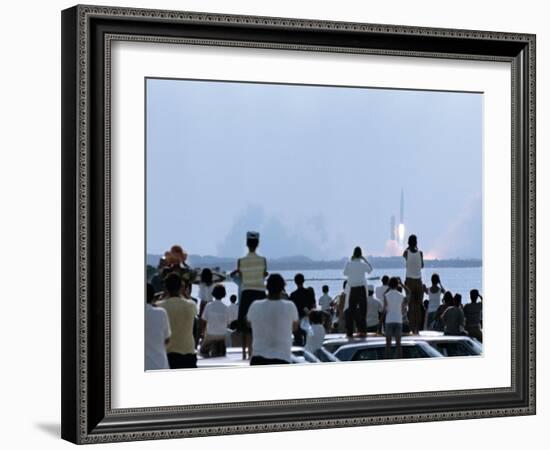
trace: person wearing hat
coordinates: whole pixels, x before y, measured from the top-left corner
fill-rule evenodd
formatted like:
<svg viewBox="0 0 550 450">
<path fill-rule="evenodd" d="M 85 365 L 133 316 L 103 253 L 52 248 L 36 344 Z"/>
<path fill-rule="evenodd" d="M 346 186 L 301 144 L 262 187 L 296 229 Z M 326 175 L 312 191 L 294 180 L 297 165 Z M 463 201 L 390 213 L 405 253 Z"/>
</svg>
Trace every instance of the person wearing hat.
<svg viewBox="0 0 550 450">
<path fill-rule="evenodd" d="M 175 267 L 173 267 L 173 271 L 177 271 L 180 275 L 184 283 L 189 286 L 194 282 L 197 276 L 197 271 L 192 268 L 187 262 L 188 254 L 180 245 L 175 244 L 171 247 L 170 252 L 177 260 Z"/>
<path fill-rule="evenodd" d="M 249 231 L 246 236 L 246 244 L 248 248 L 248 254 L 238 260 L 236 270 L 240 278 L 240 298 L 238 314 L 238 329 L 242 335 L 242 343 L 243 359 L 247 358 L 247 348 L 250 357 L 251 349 L 251 329 L 247 321 L 247 313 L 252 303 L 257 300 L 266 298 L 265 285 L 264 281 L 267 274 L 267 263 L 265 258 L 257 254 L 256 250 L 259 244 L 259 232 Z"/>
</svg>

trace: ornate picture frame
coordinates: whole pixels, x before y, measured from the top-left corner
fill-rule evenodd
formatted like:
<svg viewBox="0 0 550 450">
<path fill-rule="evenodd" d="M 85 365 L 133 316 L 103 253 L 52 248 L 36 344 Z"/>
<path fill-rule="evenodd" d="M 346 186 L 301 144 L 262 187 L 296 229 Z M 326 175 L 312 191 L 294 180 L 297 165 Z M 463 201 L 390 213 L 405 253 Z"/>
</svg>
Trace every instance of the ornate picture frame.
<svg viewBox="0 0 550 450">
<path fill-rule="evenodd" d="M 535 35 L 524 34 L 279 18 L 91 6 L 76 6 L 62 12 L 62 437 L 76 444 L 91 443 L 355 426 L 535 414 Z M 111 44 L 119 40 L 178 44 L 184 42 L 198 45 L 237 46 L 270 49 L 438 58 L 458 60 L 501 61 L 511 63 L 512 207 L 510 219 L 512 228 L 511 323 L 511 386 L 481 389 L 331 397 L 122 409 L 113 409 L 111 402 L 111 273 L 110 192 L 111 174 L 110 82 Z"/>
</svg>

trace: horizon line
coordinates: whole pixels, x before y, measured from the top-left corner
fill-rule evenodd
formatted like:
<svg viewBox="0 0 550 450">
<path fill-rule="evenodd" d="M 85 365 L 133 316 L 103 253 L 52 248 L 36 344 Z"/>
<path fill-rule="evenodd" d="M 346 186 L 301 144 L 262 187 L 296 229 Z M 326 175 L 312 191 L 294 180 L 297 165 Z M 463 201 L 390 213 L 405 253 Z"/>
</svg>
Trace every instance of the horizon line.
<svg viewBox="0 0 550 450">
<path fill-rule="evenodd" d="M 338 261 L 351 258 L 348 256 L 335 257 L 328 259 L 317 259 L 304 255 L 296 254 L 298 255 L 289 255 L 273 257 L 268 257 L 272 259 L 297 258 L 306 258 L 312 261 L 321 262 Z M 189 253 L 188 257 L 214 258 L 225 259 L 237 259 L 242 257 L 244 255 L 234 256 L 223 256 L 208 254 L 203 254 Z M 424 260 L 429 261 L 454 260 L 477 260 L 482 261 L 482 257 L 456 257 L 426 258 L 425 256 Z M 402 258 L 402 255 L 395 255 L 391 256 L 383 255 L 367 255 L 366 258 Z M 157 256 L 162 257 L 162 253 L 152 253 L 146 252 L 146 256 Z"/>
</svg>

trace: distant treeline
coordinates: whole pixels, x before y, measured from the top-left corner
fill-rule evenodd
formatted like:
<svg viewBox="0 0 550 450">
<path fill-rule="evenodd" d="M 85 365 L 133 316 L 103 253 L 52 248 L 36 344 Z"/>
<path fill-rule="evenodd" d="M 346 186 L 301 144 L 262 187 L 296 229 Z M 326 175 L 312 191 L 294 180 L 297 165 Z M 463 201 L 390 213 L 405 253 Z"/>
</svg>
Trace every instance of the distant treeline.
<svg viewBox="0 0 550 450">
<path fill-rule="evenodd" d="M 277 270 L 312 270 L 335 269 L 342 269 L 349 258 L 343 258 L 336 260 L 330 260 L 316 261 L 304 256 L 292 256 L 294 257 L 268 258 L 268 267 L 270 271 Z M 222 270 L 227 271 L 235 270 L 237 258 L 211 256 L 189 255 L 187 262 L 193 267 L 200 268 L 207 267 L 212 268 L 217 267 Z M 430 268 L 449 268 L 482 267 L 482 259 L 425 259 L 425 267 Z M 374 267 L 378 269 L 389 268 L 405 268 L 405 259 L 399 256 L 393 257 L 389 257 L 369 256 L 368 259 Z M 147 255 L 147 265 L 155 267 L 159 264 L 160 255 Z"/>
</svg>

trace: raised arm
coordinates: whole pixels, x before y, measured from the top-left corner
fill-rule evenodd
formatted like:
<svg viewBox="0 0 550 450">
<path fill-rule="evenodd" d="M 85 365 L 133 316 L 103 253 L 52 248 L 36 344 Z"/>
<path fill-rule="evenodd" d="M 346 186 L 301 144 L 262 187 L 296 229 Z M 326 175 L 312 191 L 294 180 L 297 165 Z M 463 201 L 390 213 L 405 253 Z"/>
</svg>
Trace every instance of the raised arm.
<svg viewBox="0 0 550 450">
<path fill-rule="evenodd" d="M 346 276 L 350 275 L 349 274 L 349 262 L 347 262 L 344 269 L 343 274 Z"/>
<path fill-rule="evenodd" d="M 366 264 L 368 266 L 367 273 L 369 273 L 370 274 L 373 270 L 372 266 L 369 262 L 365 257 L 362 257 L 362 259 Z"/>
<path fill-rule="evenodd" d="M 410 290 L 406 285 L 402 283 L 401 279 L 399 279 L 399 284 L 405 291 L 407 296 L 409 296 L 411 291 Z"/>
</svg>

